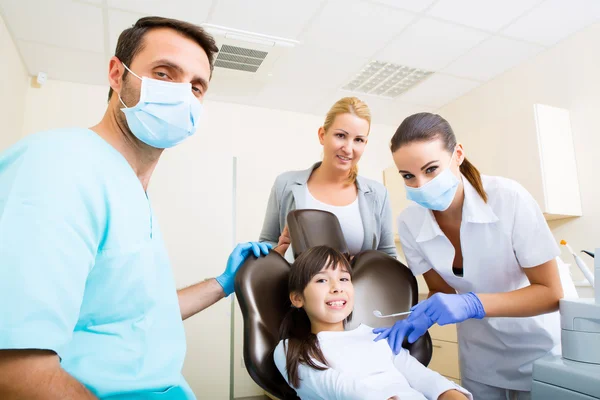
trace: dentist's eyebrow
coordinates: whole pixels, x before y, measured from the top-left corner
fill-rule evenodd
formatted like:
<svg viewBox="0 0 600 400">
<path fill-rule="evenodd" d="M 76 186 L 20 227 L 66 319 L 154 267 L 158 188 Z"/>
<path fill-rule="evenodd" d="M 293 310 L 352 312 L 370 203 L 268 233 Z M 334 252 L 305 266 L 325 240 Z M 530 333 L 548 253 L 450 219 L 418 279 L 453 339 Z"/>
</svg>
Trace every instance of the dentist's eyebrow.
<svg viewBox="0 0 600 400">
<path fill-rule="evenodd" d="M 179 74 L 183 75 L 185 72 L 183 68 L 179 65 L 169 60 L 165 59 L 161 59 L 153 62 L 153 68 L 162 66 L 176 70 Z M 201 85 L 204 91 L 208 88 L 208 82 L 203 78 L 199 76 L 194 76 L 191 83 Z"/>
</svg>

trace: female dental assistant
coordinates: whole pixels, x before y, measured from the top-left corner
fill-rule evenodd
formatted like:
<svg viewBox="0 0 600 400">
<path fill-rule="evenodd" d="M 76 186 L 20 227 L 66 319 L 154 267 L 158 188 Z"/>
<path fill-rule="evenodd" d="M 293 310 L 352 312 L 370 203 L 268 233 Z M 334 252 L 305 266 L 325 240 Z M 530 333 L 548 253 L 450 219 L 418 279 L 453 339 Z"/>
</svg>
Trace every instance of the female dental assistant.
<svg viewBox="0 0 600 400">
<path fill-rule="evenodd" d="M 458 144 L 449 123 L 439 115 L 421 112 L 405 119 L 391 140 L 391 148 L 396 166 L 404 179 L 408 199 L 417 203 L 404 210 L 398 218 L 399 236 L 408 265 L 414 275 L 423 274 L 430 291 L 428 299 L 416 305 L 408 318 L 397 322 L 393 327 L 376 329 L 377 339 L 387 338 L 393 350 L 398 353 L 405 335 L 412 343 L 436 322 L 440 325 L 458 323 L 461 376 L 463 387 L 472 392 L 475 399 L 528 399 L 532 381 L 532 363 L 547 353 L 560 353 L 558 302 L 563 294 L 555 258 L 559 250 L 538 206 L 530 194 L 516 182 L 502 177 L 482 176 L 466 158 L 462 145 Z"/>
<path fill-rule="evenodd" d="M 323 149 L 323 160 L 306 170 L 285 172 L 277 177 L 270 195 L 260 240 L 276 246 L 274 250 L 284 255 L 290 243 L 286 222 L 288 213 L 295 209 L 318 209 L 331 212 L 336 215 L 340 223 L 349 251 L 353 255 L 363 250 L 374 249 L 382 251 L 393 257 L 397 256 L 393 236 L 393 219 L 387 189 L 381 184 L 358 175 L 358 164 L 367 143 L 371 122 L 371 115 L 367 104 L 355 97 L 346 97 L 336 101 L 327 114 L 323 126 L 319 128 L 318 136 Z"/>
</svg>

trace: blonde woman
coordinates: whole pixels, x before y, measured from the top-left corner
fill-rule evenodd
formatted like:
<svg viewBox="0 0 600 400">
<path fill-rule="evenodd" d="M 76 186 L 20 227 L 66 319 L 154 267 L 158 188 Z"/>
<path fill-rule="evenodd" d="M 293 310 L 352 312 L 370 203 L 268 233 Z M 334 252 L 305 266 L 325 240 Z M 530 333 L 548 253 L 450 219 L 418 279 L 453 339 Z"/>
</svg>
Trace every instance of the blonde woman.
<svg viewBox="0 0 600 400">
<path fill-rule="evenodd" d="M 323 160 L 316 163 L 306 170 L 285 172 L 277 177 L 271 191 L 260 239 L 275 246 L 276 251 L 284 255 L 290 244 L 286 223 L 286 219 L 289 212 L 296 209 L 319 209 L 332 212 L 337 216 L 350 252 L 353 255 L 363 250 L 376 249 L 395 257 L 396 251 L 393 236 L 392 214 L 387 190 L 382 184 L 358 175 L 358 163 L 367 145 L 371 122 L 371 115 L 367 104 L 355 97 L 346 97 L 337 101 L 328 112 L 323 125 L 318 131 L 318 137 L 323 149 Z"/>
</svg>

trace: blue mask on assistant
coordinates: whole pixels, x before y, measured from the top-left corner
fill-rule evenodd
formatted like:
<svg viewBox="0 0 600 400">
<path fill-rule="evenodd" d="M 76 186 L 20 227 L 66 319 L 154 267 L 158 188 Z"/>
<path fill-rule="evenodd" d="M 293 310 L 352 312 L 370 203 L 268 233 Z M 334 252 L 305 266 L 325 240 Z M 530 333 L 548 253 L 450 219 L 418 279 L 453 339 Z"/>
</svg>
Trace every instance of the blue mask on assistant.
<svg viewBox="0 0 600 400">
<path fill-rule="evenodd" d="M 413 201 L 426 208 L 437 211 L 444 211 L 449 208 L 455 196 L 460 180 L 450 171 L 450 165 L 455 153 L 454 151 L 447 167 L 438 175 L 422 186 L 417 188 L 410 187 L 405 185 L 407 199 Z"/>
<path fill-rule="evenodd" d="M 142 81 L 139 101 L 136 106 L 128 108 L 119 95 L 119 99 L 125 108 L 120 109 L 124 112 L 130 130 L 139 140 L 150 146 L 163 149 L 173 147 L 195 133 L 202 110 L 202 105 L 192 92 L 191 83 L 175 83 L 158 80 L 145 77 L 141 78 L 123 64 L 130 73 Z"/>
</svg>

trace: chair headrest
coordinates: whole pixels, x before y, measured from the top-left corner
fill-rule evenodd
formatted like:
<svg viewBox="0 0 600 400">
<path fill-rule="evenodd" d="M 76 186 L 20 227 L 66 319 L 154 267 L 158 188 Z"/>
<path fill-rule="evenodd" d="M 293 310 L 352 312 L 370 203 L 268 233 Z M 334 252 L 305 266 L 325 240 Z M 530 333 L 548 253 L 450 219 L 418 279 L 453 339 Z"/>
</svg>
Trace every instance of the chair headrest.
<svg viewBox="0 0 600 400">
<path fill-rule="evenodd" d="M 291 243 L 295 259 L 304 251 L 314 246 L 325 245 L 333 248 L 342 253 L 349 253 L 348 249 L 338 218 L 332 213 L 327 211 L 310 209 L 304 209 L 300 210 L 294 210 L 288 213 L 287 220 Z"/>
</svg>

